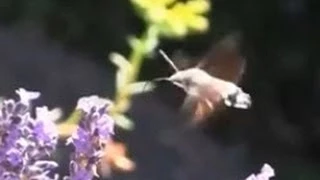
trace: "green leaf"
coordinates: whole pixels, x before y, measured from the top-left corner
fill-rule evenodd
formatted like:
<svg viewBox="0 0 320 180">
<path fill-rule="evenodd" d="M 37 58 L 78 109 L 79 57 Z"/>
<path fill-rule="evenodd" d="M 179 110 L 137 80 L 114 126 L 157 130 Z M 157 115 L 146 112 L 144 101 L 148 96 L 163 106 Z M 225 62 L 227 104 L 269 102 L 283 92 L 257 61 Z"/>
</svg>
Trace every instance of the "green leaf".
<svg viewBox="0 0 320 180">
<path fill-rule="evenodd" d="M 129 90 L 130 94 L 139 94 L 148 92 L 152 91 L 155 87 L 155 84 L 151 81 L 141 81 L 139 82 L 131 83 L 129 86 Z"/>
<path fill-rule="evenodd" d="M 132 120 L 126 116 L 121 114 L 117 114 L 112 117 L 115 119 L 115 124 L 120 127 L 127 130 L 133 130 L 134 128 L 134 124 Z"/>
<path fill-rule="evenodd" d="M 119 68 L 116 74 L 116 88 L 119 89 L 125 86 L 127 82 L 128 74 L 131 71 L 132 67 L 132 66 L 129 61 L 128 61 L 121 55 L 117 53 L 111 53 L 109 57 L 110 57 L 111 62 L 117 66 Z"/>
<path fill-rule="evenodd" d="M 145 42 L 145 46 L 146 54 L 148 54 L 152 52 L 153 52 L 154 49 L 158 46 L 159 42 L 159 37 L 158 39 L 159 31 L 158 26 L 153 25 L 155 26 L 150 26 L 150 29 L 149 27 L 147 34 L 148 32 L 148 37 Z"/>
<path fill-rule="evenodd" d="M 129 46 L 133 49 L 135 49 L 139 47 L 142 47 L 142 44 L 141 40 L 134 36 L 129 36 L 128 39 Z"/>
</svg>

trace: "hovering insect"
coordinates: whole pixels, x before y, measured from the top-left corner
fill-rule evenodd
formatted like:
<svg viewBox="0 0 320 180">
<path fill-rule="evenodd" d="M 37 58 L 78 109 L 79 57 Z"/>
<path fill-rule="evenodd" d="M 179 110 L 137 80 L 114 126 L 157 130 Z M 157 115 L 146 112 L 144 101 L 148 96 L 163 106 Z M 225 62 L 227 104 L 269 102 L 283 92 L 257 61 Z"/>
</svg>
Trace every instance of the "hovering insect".
<svg viewBox="0 0 320 180">
<path fill-rule="evenodd" d="M 217 111 L 221 105 L 242 109 L 246 109 L 250 108 L 252 103 L 250 95 L 246 93 L 237 85 L 240 81 L 244 72 L 246 63 L 244 58 L 240 54 L 238 45 L 239 46 L 240 34 L 230 34 L 212 47 L 208 53 L 202 58 L 198 64 L 190 68 L 187 68 L 183 70 L 179 70 L 175 65 L 161 49 L 160 52 L 165 59 L 175 71 L 175 73 L 169 77 L 160 78 L 156 78 L 155 81 L 168 81 L 179 87 L 185 91 L 187 95 L 181 108 L 182 110 L 191 114 L 192 123 L 199 123 L 203 121 L 213 113 Z"/>
</svg>

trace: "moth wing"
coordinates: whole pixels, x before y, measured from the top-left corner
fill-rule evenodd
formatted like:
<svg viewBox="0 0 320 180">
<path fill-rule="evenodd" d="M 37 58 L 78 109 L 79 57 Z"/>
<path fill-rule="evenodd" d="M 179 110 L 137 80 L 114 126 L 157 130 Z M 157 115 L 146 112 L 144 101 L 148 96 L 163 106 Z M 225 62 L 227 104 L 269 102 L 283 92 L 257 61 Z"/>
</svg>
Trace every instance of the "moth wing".
<svg viewBox="0 0 320 180">
<path fill-rule="evenodd" d="M 176 50 L 178 51 L 174 51 L 172 55 L 172 59 L 175 64 L 178 68 L 180 70 L 184 70 L 193 67 L 197 65 L 199 61 L 198 62 L 196 57 L 192 57 L 188 55 L 181 50 Z"/>
<path fill-rule="evenodd" d="M 186 97 L 182 105 L 181 110 L 190 115 L 192 120 L 191 122 L 194 124 L 199 124 L 213 112 L 215 108 L 213 104 L 207 99 L 199 99 L 198 97 L 190 96 L 190 95 Z"/>
<path fill-rule="evenodd" d="M 233 33 L 228 35 L 221 40 L 217 43 L 212 46 L 202 59 L 197 66 L 207 72 L 211 75 L 224 80 L 233 82 L 237 84 L 241 79 L 245 70 L 246 62 L 244 58 L 242 57 L 240 47 L 242 38 L 241 34 L 237 33 Z"/>
</svg>

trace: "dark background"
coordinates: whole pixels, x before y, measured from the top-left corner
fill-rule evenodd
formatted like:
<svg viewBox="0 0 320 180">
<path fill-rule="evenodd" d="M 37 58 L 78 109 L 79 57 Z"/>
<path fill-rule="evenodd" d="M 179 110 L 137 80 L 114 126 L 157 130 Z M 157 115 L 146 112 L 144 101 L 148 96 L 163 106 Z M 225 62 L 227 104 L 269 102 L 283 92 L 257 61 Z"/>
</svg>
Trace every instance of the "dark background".
<svg viewBox="0 0 320 180">
<path fill-rule="evenodd" d="M 200 56 L 216 40 L 234 30 L 241 31 L 244 36 L 243 54 L 247 58 L 248 64 L 242 87 L 253 96 L 254 106 L 248 111 L 229 109 L 213 119 L 211 123 L 202 128 L 185 130 L 181 127 L 185 119 L 176 110 L 182 100 L 175 88 L 165 85 L 154 92 L 134 97 L 129 114 L 136 122 L 136 129 L 132 132 L 118 131 L 118 138 L 128 143 L 129 153 L 139 168 L 133 173 L 114 173 L 111 179 L 136 180 L 212 180 L 232 180 L 243 179 L 253 172 L 258 172 L 264 163 L 269 163 L 276 170 L 276 178 L 281 180 L 320 179 L 320 125 L 318 109 L 320 96 L 319 46 L 319 11 L 311 1 L 295 0 L 242 0 L 215 0 L 210 15 L 211 29 L 207 34 L 190 36 L 182 40 L 162 40 L 160 46 L 169 53 L 175 50 L 182 50 L 191 55 Z M 78 98 L 85 95 L 95 94 L 112 97 L 114 92 L 114 79 L 115 67 L 107 60 L 109 52 L 114 51 L 127 55 L 129 51 L 126 38 L 129 34 L 140 34 L 144 27 L 143 22 L 135 15 L 129 2 L 124 0 L 0 0 L 0 96 L 12 96 L 15 89 L 22 87 L 43 92 L 38 104 L 47 104 L 50 108 L 58 106 L 63 108 L 66 117 L 75 106 Z M 143 66 L 140 79 L 148 79 L 169 74 L 168 65 L 160 58 L 150 58 Z M 59 171 L 63 174 L 67 173 L 66 162 L 60 159 L 61 163 Z"/>
</svg>

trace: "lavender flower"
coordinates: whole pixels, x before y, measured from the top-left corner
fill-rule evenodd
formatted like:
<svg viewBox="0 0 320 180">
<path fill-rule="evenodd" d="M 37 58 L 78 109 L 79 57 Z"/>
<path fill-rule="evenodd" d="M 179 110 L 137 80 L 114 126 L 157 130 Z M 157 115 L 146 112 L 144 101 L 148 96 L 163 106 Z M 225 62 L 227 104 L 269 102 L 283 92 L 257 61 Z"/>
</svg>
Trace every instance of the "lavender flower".
<svg viewBox="0 0 320 180">
<path fill-rule="evenodd" d="M 0 179 L 7 180 L 19 180 L 23 179 L 42 180 L 49 180 L 48 174 L 53 168 L 57 167 L 57 163 L 51 161 L 43 160 L 55 150 L 58 138 L 58 133 L 56 128 L 54 122 L 50 120 L 48 122 L 48 116 L 53 114 L 45 107 L 36 108 L 36 118 L 31 117 L 30 112 L 31 109 L 30 102 L 40 96 L 40 92 L 32 92 L 21 88 L 16 91 L 20 98 L 18 101 L 12 99 L 4 100 L 0 107 L 0 162 Z"/>
<path fill-rule="evenodd" d="M 245 179 L 247 180 L 269 180 L 270 178 L 275 176 L 275 173 L 272 167 L 268 164 L 264 164 L 262 168 L 260 173 L 256 175 L 255 174 L 251 174 L 250 176 Z"/>
<path fill-rule="evenodd" d="M 67 144 L 72 143 L 75 148 L 75 152 L 71 155 L 70 170 L 70 177 L 65 177 L 65 179 L 78 180 L 91 180 L 95 176 L 97 176 L 96 170 L 96 166 L 103 154 L 103 149 L 105 142 L 109 141 L 111 137 L 114 133 L 114 120 L 108 114 L 107 108 L 113 103 L 106 99 L 101 98 L 97 96 L 90 96 L 79 99 L 77 107 L 82 113 L 82 116 L 79 125 L 77 129 L 67 141 Z"/>
</svg>

